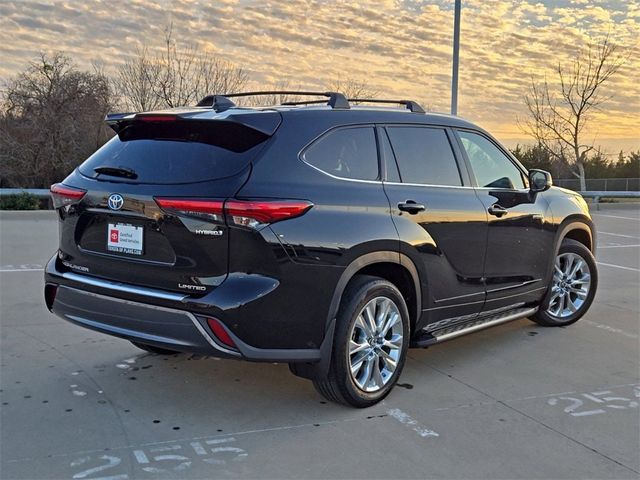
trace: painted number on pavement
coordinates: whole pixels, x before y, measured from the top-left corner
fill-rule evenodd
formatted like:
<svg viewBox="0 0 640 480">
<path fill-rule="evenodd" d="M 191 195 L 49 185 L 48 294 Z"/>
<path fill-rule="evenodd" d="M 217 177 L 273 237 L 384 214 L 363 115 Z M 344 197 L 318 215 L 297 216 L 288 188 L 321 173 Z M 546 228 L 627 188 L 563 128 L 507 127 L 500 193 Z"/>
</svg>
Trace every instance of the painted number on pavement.
<svg viewBox="0 0 640 480">
<path fill-rule="evenodd" d="M 136 467 L 149 474 L 154 475 L 173 472 L 177 473 L 186 471 L 196 462 L 201 461 L 213 465 L 225 465 L 231 462 L 243 461 L 249 454 L 243 449 L 229 444 L 235 442 L 234 437 L 194 441 L 182 444 L 150 446 L 145 448 L 132 449 L 131 453 Z M 73 479 L 102 480 L 126 480 L 130 478 L 127 473 L 121 473 L 122 458 L 118 456 L 106 455 L 85 456 L 72 461 L 70 465 L 74 472 L 72 476 Z"/>
<path fill-rule="evenodd" d="M 563 407 L 563 412 L 575 417 L 582 417 L 603 414 L 608 411 L 623 410 L 638 408 L 640 396 L 640 384 L 635 386 L 623 387 L 615 390 L 630 390 L 629 393 L 624 392 L 620 394 L 616 394 L 609 390 L 578 394 L 571 396 L 559 396 L 548 399 L 547 403 L 551 406 L 558 406 Z"/>
</svg>

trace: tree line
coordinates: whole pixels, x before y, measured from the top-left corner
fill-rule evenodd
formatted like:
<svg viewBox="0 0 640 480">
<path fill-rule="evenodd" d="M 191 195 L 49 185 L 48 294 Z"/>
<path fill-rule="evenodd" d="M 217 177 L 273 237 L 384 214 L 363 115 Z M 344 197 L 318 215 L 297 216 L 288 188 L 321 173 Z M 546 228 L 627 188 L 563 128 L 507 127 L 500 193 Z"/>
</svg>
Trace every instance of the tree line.
<svg viewBox="0 0 640 480">
<path fill-rule="evenodd" d="M 597 149 L 590 154 L 585 155 L 582 162 L 585 178 L 592 179 L 615 178 L 640 178 L 640 151 L 624 153 L 620 151 L 616 158 L 612 159 L 601 150 Z M 519 145 L 510 151 L 527 169 L 537 168 L 551 172 L 553 177 L 557 179 L 569 179 L 575 177 L 573 167 L 569 162 L 552 154 L 542 145 Z"/>
<path fill-rule="evenodd" d="M 111 77 L 96 65 L 89 71 L 80 70 L 70 57 L 60 51 L 49 55 L 43 53 L 23 71 L 6 81 L 0 100 L 0 187 L 45 188 L 67 176 L 72 170 L 112 137 L 113 133 L 104 122 L 105 114 L 115 111 L 146 111 L 181 106 L 194 105 L 205 95 L 243 91 L 252 83 L 249 74 L 241 67 L 216 55 L 201 51 L 197 46 L 182 46 L 173 39 L 170 27 L 166 34 L 163 50 L 153 53 L 146 47 L 141 47 Z M 351 78 L 335 78 L 326 85 L 327 90 L 341 91 L 350 98 L 374 98 L 378 93 L 365 82 Z M 303 99 L 294 95 L 266 95 L 259 97 L 243 99 L 235 103 L 243 105 L 270 105 Z M 275 85 L 262 86 L 261 90 L 305 90 L 300 87 L 281 82 Z"/>
<path fill-rule="evenodd" d="M 98 66 L 83 71 L 64 53 L 42 54 L 23 71 L 6 81 L 0 99 L 0 187 L 45 188 L 63 178 L 109 139 L 113 134 L 104 122 L 105 114 L 115 111 L 144 111 L 196 104 L 205 95 L 246 90 L 253 83 L 247 70 L 227 60 L 193 46 L 183 46 L 173 39 L 170 26 L 165 35 L 163 48 L 152 51 L 142 46 L 110 77 Z M 578 177 L 584 183 L 585 178 L 640 177 L 639 152 L 624 156 L 621 152 L 617 160 L 611 161 L 591 143 L 585 142 L 584 129 L 591 120 L 590 113 L 605 101 L 600 89 L 620 68 L 625 59 L 616 46 L 606 38 L 599 43 L 586 45 L 568 65 L 557 65 L 555 82 L 532 83 L 524 99 L 529 115 L 519 124 L 534 140 L 534 146 L 518 146 L 513 152 L 526 167 L 547 169 L 557 178 Z M 365 81 L 349 78 L 337 78 L 327 82 L 326 89 L 341 92 L 351 98 L 374 98 L 379 94 Z M 241 99 L 242 105 L 268 105 L 303 99 L 294 95 L 277 94 Z M 304 90 L 296 85 L 281 82 L 261 88 L 269 90 Z"/>
</svg>

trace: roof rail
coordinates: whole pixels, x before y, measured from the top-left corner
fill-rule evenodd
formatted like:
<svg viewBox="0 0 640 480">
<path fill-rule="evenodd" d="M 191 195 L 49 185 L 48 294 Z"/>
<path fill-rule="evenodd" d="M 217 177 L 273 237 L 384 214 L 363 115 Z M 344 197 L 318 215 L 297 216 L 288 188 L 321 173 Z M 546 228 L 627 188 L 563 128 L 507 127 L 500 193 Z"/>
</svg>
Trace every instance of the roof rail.
<svg viewBox="0 0 640 480">
<path fill-rule="evenodd" d="M 349 98 L 348 101 L 351 102 L 379 103 L 390 104 L 398 104 L 406 106 L 407 109 L 414 113 L 426 113 L 424 109 L 416 102 L 411 100 L 393 100 L 379 99 L 353 98 Z"/>
<path fill-rule="evenodd" d="M 209 95 L 205 97 L 198 102 L 197 106 L 211 106 L 216 112 L 220 112 L 236 106 L 236 104 L 230 99 L 242 97 L 268 95 L 290 95 L 313 96 L 322 96 L 328 98 L 327 104 L 335 109 L 350 109 L 349 103 L 344 95 L 338 92 L 320 92 L 298 91 L 279 91 L 263 91 L 245 92 L 216 95 Z M 302 102 L 286 102 L 287 105 L 296 104 L 305 104 Z M 307 103 L 326 103 L 323 101 L 310 101 Z"/>
</svg>

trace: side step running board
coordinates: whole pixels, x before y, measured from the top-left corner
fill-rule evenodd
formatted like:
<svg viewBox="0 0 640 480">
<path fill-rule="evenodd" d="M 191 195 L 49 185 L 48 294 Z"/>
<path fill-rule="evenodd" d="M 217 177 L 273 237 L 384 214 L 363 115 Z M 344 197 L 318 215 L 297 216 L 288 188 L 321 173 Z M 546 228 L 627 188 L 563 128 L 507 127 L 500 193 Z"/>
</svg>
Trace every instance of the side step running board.
<svg viewBox="0 0 640 480">
<path fill-rule="evenodd" d="M 464 335 L 505 323 L 530 316 L 538 310 L 538 307 L 530 308 L 519 308 L 506 311 L 495 314 L 473 319 L 463 323 L 456 323 L 451 326 L 444 326 L 438 330 L 428 331 L 424 330 L 413 339 L 411 343 L 411 347 L 424 347 L 449 340 Z"/>
</svg>

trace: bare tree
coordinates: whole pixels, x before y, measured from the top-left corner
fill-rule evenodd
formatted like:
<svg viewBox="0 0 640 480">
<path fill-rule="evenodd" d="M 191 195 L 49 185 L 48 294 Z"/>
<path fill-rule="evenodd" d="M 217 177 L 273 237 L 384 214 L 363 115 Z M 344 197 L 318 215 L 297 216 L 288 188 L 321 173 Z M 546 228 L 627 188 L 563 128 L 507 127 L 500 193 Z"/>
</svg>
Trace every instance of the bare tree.
<svg viewBox="0 0 640 480">
<path fill-rule="evenodd" d="M 61 180 L 108 139 L 111 133 L 104 123 L 104 116 L 112 107 L 112 94 L 108 78 L 100 71 L 87 72 L 79 71 L 67 56 L 60 52 L 49 56 L 43 54 L 24 71 L 7 82 L 0 109 L 0 178 L 3 185 L 23 187 L 47 187 L 52 183 Z"/>
<path fill-rule="evenodd" d="M 379 92 L 370 86 L 366 80 L 359 80 L 349 77 L 343 79 L 339 77 L 329 82 L 329 91 L 336 91 L 344 94 L 348 98 L 375 98 L 378 96 Z"/>
<path fill-rule="evenodd" d="M 594 149 L 594 140 L 589 141 L 585 140 L 585 130 L 591 119 L 592 112 L 600 107 L 609 97 L 602 95 L 602 86 L 617 72 L 624 62 L 624 56 L 619 54 L 617 46 L 607 37 L 597 44 L 589 43 L 569 65 L 558 64 L 555 70 L 557 77 L 557 86 L 550 84 L 546 78 L 542 83 L 532 82 L 525 100 L 528 111 L 528 118 L 520 127 L 535 139 L 537 143 L 559 160 L 566 161 L 575 166 L 576 170 L 573 174 L 580 179 L 580 187 L 582 191 L 586 190 L 584 163 L 589 152 Z"/>
<path fill-rule="evenodd" d="M 136 49 L 135 55 L 127 60 L 119 69 L 116 77 L 114 83 L 116 89 L 124 100 L 127 108 L 137 111 L 148 111 L 158 108 L 162 103 L 161 99 L 157 94 L 157 87 L 160 75 L 160 65 L 149 53 L 147 47 Z"/>
<path fill-rule="evenodd" d="M 299 95 L 286 93 L 275 93 L 255 96 L 234 98 L 234 103 L 245 106 L 265 106 L 280 105 L 289 102 L 295 102 L 309 100 L 309 97 L 304 97 Z M 277 92 L 290 91 L 304 91 L 305 89 L 299 86 L 293 86 L 289 80 L 281 80 L 279 81 L 265 85 L 260 85 L 254 88 L 257 91 L 273 91 Z"/>
<path fill-rule="evenodd" d="M 177 107 L 195 104 L 203 97 L 210 94 L 234 92 L 242 89 L 248 81 L 248 75 L 245 70 L 224 59 L 207 52 L 203 52 L 195 45 L 180 46 L 174 39 L 171 24 L 166 31 L 163 52 L 151 56 L 147 47 L 138 49 L 133 57 L 120 67 L 116 83 L 127 107 L 137 110 L 149 110 L 161 107 Z"/>
</svg>

